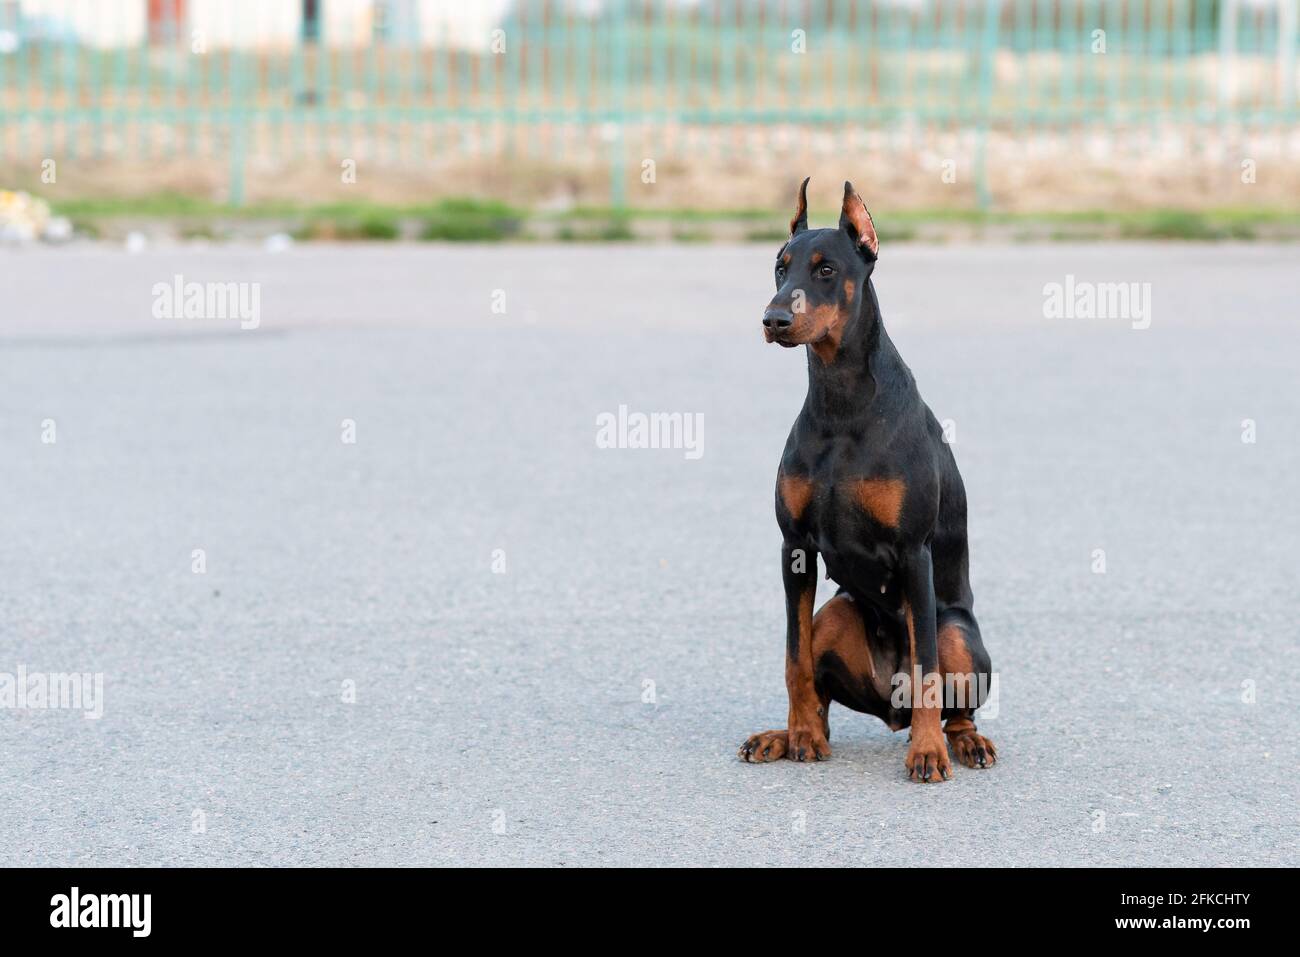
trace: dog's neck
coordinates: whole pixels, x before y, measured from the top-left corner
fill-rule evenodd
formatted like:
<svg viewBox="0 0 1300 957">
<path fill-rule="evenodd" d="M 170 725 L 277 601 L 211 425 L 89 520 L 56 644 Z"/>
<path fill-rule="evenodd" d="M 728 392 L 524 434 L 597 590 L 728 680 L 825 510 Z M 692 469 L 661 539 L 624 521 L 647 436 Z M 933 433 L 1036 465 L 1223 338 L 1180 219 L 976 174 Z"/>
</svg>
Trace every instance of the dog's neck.
<svg viewBox="0 0 1300 957">
<path fill-rule="evenodd" d="M 806 346 L 809 381 L 805 409 L 815 421 L 827 423 L 864 420 L 870 417 L 878 395 L 884 390 L 892 388 L 899 378 L 910 379 L 910 375 L 884 328 L 873 284 L 868 277 L 863 295 L 859 296 L 854 313 L 841 331 L 838 344 L 825 340 Z"/>
</svg>

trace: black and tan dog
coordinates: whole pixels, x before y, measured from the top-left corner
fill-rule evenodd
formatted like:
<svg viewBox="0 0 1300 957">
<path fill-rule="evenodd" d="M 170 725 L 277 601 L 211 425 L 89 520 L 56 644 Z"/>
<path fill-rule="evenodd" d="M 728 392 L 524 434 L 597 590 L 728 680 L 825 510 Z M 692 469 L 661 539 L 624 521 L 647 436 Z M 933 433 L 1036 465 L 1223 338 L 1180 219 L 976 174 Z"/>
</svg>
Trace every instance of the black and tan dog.
<svg viewBox="0 0 1300 957">
<path fill-rule="evenodd" d="M 939 424 L 919 395 L 914 378 L 885 332 L 871 279 L 879 244 L 870 215 L 850 183 L 846 182 L 839 228 L 808 230 L 805 179 L 788 239 L 775 260 L 776 293 L 762 318 L 766 340 L 788 347 L 806 345 L 809 383 L 805 402 L 787 440 L 777 476 L 776 514 L 783 537 L 782 564 L 787 614 L 786 683 L 789 701 L 788 728 L 753 735 L 739 749 L 745 761 L 820 760 L 830 756 L 828 710 L 831 701 L 884 719 L 893 729 L 912 728 L 906 766 L 913 781 L 940 781 L 952 774 L 945 734 L 959 760 L 970 767 L 989 767 L 997 760 L 993 743 L 978 733 L 971 716 L 986 695 L 991 668 L 972 610 L 973 600 L 968 578 L 967 507 L 962 479 Z M 813 616 L 819 553 L 840 591 Z"/>
</svg>

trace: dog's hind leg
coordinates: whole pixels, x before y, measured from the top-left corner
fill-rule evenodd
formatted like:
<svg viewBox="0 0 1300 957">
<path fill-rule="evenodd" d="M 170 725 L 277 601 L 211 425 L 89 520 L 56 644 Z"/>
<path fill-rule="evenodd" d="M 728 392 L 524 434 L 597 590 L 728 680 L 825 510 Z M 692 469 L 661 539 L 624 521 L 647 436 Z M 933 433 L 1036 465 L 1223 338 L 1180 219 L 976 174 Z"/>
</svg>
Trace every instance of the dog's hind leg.
<svg viewBox="0 0 1300 957">
<path fill-rule="evenodd" d="M 997 751 L 992 741 L 977 732 L 973 717 L 975 710 L 983 704 L 989 690 L 992 672 L 990 659 L 983 646 L 978 627 L 972 615 L 963 609 L 953 608 L 940 613 L 938 627 L 939 662 L 944 679 L 944 731 L 953 754 L 961 764 L 974 768 L 991 767 L 997 760 Z"/>
</svg>

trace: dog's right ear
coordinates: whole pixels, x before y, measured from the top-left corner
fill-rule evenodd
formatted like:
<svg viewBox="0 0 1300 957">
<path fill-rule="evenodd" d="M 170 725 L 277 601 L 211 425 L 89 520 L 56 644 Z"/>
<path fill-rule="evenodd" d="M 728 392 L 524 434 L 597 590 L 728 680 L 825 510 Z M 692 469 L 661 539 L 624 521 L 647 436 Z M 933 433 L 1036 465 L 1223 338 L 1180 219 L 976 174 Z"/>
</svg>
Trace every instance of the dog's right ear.
<svg viewBox="0 0 1300 957">
<path fill-rule="evenodd" d="M 858 247 L 865 252 L 869 259 L 874 260 L 878 257 L 879 242 L 872 219 L 861 198 L 850 182 L 846 181 L 844 185 L 844 195 L 840 223 L 840 228 L 847 231 Z"/>
<path fill-rule="evenodd" d="M 791 236 L 807 229 L 807 209 L 806 190 L 811 177 L 804 179 L 799 189 L 797 210 L 790 222 Z"/>
</svg>

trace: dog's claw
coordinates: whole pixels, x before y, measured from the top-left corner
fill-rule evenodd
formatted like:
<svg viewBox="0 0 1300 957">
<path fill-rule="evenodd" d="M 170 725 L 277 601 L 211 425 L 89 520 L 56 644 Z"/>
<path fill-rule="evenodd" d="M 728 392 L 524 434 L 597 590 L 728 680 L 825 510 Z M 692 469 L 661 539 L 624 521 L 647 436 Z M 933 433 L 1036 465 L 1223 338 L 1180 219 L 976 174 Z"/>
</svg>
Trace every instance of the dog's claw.
<svg viewBox="0 0 1300 957">
<path fill-rule="evenodd" d="M 955 737 L 951 741 L 953 752 L 958 761 L 968 767 L 986 769 L 996 764 L 997 752 L 993 742 L 971 729 Z"/>
<path fill-rule="evenodd" d="M 786 758 L 801 762 L 820 761 L 831 757 L 830 746 L 824 737 L 811 732 L 801 731 L 791 734 L 784 730 L 773 730 L 751 736 L 741 747 L 737 754 L 740 759 L 753 763 L 761 763 Z"/>
<path fill-rule="evenodd" d="M 784 730 L 764 732 L 750 736 L 741 747 L 738 753 L 739 758 L 750 763 L 760 763 L 775 760 L 785 755 L 786 751 L 787 735 Z"/>
<path fill-rule="evenodd" d="M 801 730 L 790 732 L 790 755 L 792 759 L 802 762 L 820 761 L 830 757 L 831 753 L 830 745 L 823 733 L 819 730 Z"/>
<path fill-rule="evenodd" d="M 938 735 L 914 732 L 905 763 L 910 779 L 919 783 L 938 783 L 950 779 L 951 769 L 946 742 Z"/>
</svg>

